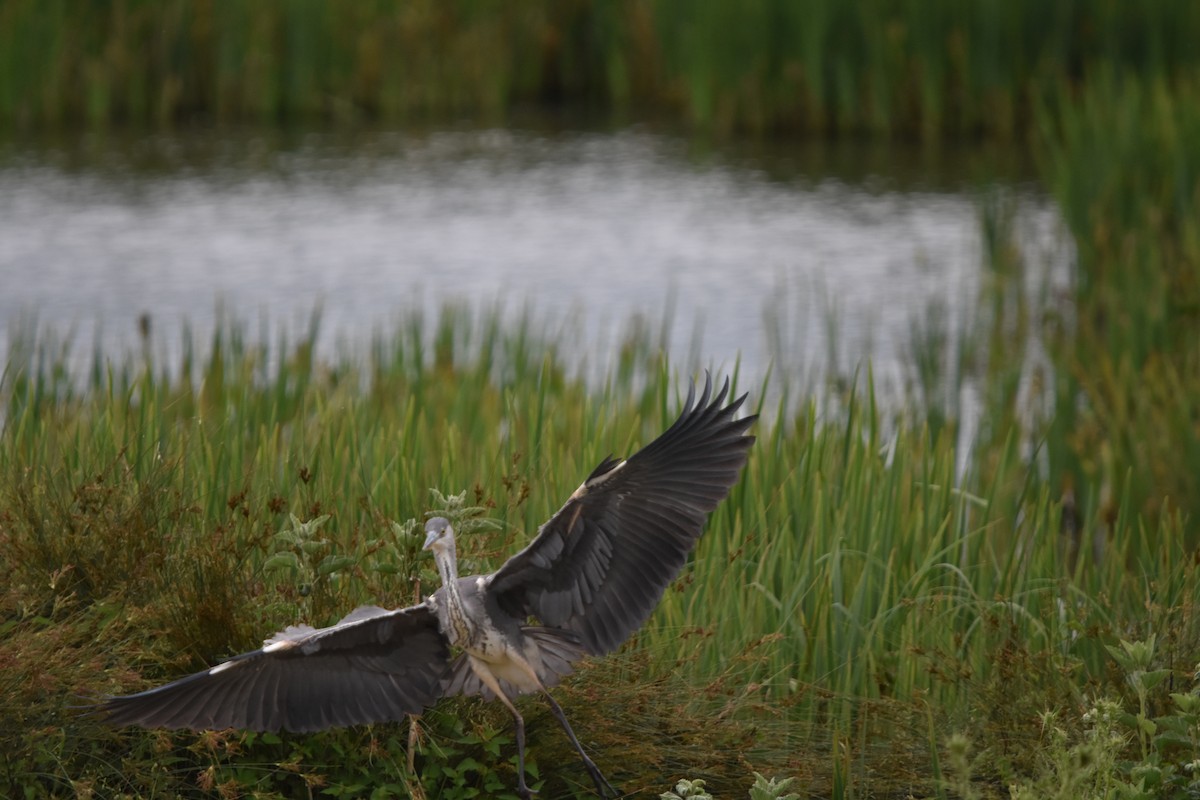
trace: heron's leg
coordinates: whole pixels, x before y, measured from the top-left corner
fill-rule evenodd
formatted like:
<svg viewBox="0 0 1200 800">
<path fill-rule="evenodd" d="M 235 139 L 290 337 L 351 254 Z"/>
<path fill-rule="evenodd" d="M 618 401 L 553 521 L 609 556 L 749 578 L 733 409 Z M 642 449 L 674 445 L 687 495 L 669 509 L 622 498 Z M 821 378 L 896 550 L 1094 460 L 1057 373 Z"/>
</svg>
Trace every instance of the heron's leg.
<svg viewBox="0 0 1200 800">
<path fill-rule="evenodd" d="M 525 747 L 525 734 L 523 718 L 512 703 L 507 701 L 504 695 L 500 695 L 506 702 L 513 714 L 515 722 L 515 730 L 517 746 L 518 793 L 526 800 L 531 800 L 534 793 L 526 784 L 525 779 L 524 753 Z"/>
<path fill-rule="evenodd" d="M 608 797 L 610 792 L 614 798 L 621 795 L 604 776 L 586 753 L 577 739 L 562 709 L 549 692 L 543 687 L 542 692 L 556 718 L 560 723 L 584 764 L 596 787 L 600 797 Z"/>
<path fill-rule="evenodd" d="M 504 704 L 514 716 L 517 747 L 518 794 L 526 800 L 531 800 L 535 792 L 528 787 L 525 781 L 524 752 L 525 748 L 525 734 L 523 717 L 501 688 L 498 681 L 486 664 L 479 663 L 474 657 L 470 661 L 472 669 L 480 679 Z"/>
</svg>

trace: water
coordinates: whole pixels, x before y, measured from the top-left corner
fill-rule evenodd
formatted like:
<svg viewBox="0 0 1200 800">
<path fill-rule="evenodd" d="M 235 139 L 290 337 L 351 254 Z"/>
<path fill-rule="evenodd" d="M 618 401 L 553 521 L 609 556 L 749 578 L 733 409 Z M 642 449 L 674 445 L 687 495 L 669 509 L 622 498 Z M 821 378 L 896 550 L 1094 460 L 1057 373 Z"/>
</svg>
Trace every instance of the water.
<svg viewBox="0 0 1200 800">
<path fill-rule="evenodd" d="M 743 365 L 752 375 L 767 369 L 814 376 L 849 372 L 869 357 L 880 380 L 902 380 L 913 321 L 945 313 L 951 329 L 963 324 L 978 292 L 982 273 L 977 183 L 979 153 L 762 143 L 702 146 L 681 136 L 641 130 L 566 131 L 531 129 L 292 135 L 206 134 L 10 145 L 0 153 L 0 348 L 6 353 L 15 327 L 32 321 L 73 336 L 81 361 L 96 347 L 114 356 L 136 349 L 139 317 L 150 315 L 162 357 L 177 360 L 185 320 L 203 340 L 219 313 L 273 329 L 300 329 L 316 306 L 322 310 L 321 350 L 359 346 L 415 308 L 434 310 L 450 301 L 530 313 L 564 336 L 575 358 L 603 371 L 635 318 L 666 332 L 672 357 L 680 367 Z M 1053 206 L 1018 170 L 999 181 L 1014 200 L 1036 281 L 1065 284 L 1071 255 Z"/>
</svg>

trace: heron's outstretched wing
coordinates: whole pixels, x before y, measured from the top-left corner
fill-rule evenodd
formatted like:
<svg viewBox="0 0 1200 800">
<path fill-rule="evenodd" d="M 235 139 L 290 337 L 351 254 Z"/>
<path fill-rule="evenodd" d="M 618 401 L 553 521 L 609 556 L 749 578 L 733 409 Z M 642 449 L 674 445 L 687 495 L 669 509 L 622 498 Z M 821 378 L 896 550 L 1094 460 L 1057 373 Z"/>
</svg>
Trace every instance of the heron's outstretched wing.
<svg viewBox="0 0 1200 800">
<path fill-rule="evenodd" d="M 430 607 L 423 604 L 393 611 L 371 606 L 358 608 L 335 625 L 321 629 L 294 625 L 268 639 L 260 650 L 238 655 L 212 668 L 142 693 L 102 698 L 97 709 L 112 724 L 195 730 L 235 728 L 263 731 L 287 730 L 301 732 L 397 719 L 418 712 L 439 698 L 450 655 Z"/>
<path fill-rule="evenodd" d="M 664 434 L 625 461 L 607 458 L 541 529 L 537 537 L 490 577 L 486 590 L 505 612 L 521 620 L 533 615 L 547 625 L 577 632 L 586 651 L 598 655 L 614 649 L 646 621 L 668 584 L 676 577 L 700 535 L 707 516 L 727 494 L 737 480 L 754 438 L 745 434 L 756 417 L 733 418 L 746 395 L 724 406 L 729 381 L 712 400 L 710 379 L 697 403 L 693 386 L 682 414 Z"/>
</svg>

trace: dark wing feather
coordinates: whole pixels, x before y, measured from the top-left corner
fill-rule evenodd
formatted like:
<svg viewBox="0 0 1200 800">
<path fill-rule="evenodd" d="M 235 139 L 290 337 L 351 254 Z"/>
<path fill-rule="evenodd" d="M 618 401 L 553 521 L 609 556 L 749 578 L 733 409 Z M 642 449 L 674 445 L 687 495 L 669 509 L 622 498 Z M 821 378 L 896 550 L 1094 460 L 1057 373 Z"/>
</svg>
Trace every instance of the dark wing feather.
<svg viewBox="0 0 1200 800">
<path fill-rule="evenodd" d="M 290 627 L 267 641 L 262 649 L 239 655 L 213 668 L 138 694 L 103 698 L 97 708 L 111 724 L 194 730 L 236 728 L 263 731 L 287 730 L 301 732 L 398 719 L 420 711 L 440 698 L 450 652 L 438 629 L 435 613 L 425 604 L 393 611 L 368 606 L 357 609 L 334 626 L 318 630 L 307 626 Z"/>
<path fill-rule="evenodd" d="M 671 581 L 677 576 L 700 535 L 707 515 L 724 499 L 737 479 L 755 438 L 745 434 L 756 417 L 733 418 L 746 395 L 723 407 L 729 381 L 710 402 L 711 380 L 706 380 L 704 392 L 696 404 L 693 386 L 682 414 L 664 434 L 624 462 L 607 458 L 540 531 L 536 538 L 492 575 L 486 590 L 505 612 L 519 619 L 536 616 L 543 624 L 575 631 L 588 652 L 598 655 L 612 651 L 645 622 Z"/>
</svg>

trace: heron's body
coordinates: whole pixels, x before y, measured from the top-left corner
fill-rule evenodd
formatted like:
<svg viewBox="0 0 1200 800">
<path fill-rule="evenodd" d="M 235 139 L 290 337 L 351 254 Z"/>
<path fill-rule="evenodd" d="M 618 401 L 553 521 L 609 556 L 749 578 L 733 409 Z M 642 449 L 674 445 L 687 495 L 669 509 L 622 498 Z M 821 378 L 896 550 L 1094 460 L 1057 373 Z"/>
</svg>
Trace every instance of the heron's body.
<svg viewBox="0 0 1200 800">
<path fill-rule="evenodd" d="M 501 611 L 486 595 L 487 576 L 453 577 L 442 574 L 443 586 L 426 601 L 436 614 L 439 628 L 450 646 L 463 652 L 452 665 L 452 675 L 467 669 L 481 681 L 480 687 L 470 681 L 468 674 L 462 674 L 467 690 L 454 693 L 496 695 L 496 690 L 480 672 L 485 671 L 502 683 L 502 696 L 512 698 L 519 694 L 533 693 L 553 686 L 570 671 L 569 663 L 562 667 L 562 654 L 567 651 L 577 659 L 585 654 L 574 636 L 544 628 L 524 625 Z M 450 559 L 435 550 L 440 572 L 444 562 L 451 565 Z M 558 639 L 559 646 L 553 649 L 551 642 Z M 488 694 L 479 690 L 486 686 Z"/>
<path fill-rule="evenodd" d="M 665 433 L 627 460 L 605 458 L 525 548 L 489 575 L 458 577 L 454 533 L 448 519 L 437 517 L 427 522 L 425 547 L 433 552 L 443 586 L 416 606 L 392 610 L 364 605 L 328 629 L 294 625 L 266 640 L 262 648 L 161 687 L 136 694 L 104 698 L 100 707 L 113 723 L 169 728 L 315 731 L 330 727 L 396 720 L 424 709 L 441 697 L 459 694 L 500 699 L 513 714 L 516 726 L 519 794 L 530 797 L 524 778 L 524 720 L 513 701 L 520 694 L 541 693 L 566 732 L 601 795 L 615 791 L 581 747 L 561 709 L 548 691 L 582 658 L 610 653 L 645 622 L 668 584 L 677 576 L 701 533 L 705 519 L 735 484 L 754 438 L 745 434 L 754 417 L 733 418 L 745 397 L 723 406 L 728 385 L 713 398 L 708 384 L 697 404 L 691 391 L 681 416 Z"/>
</svg>

